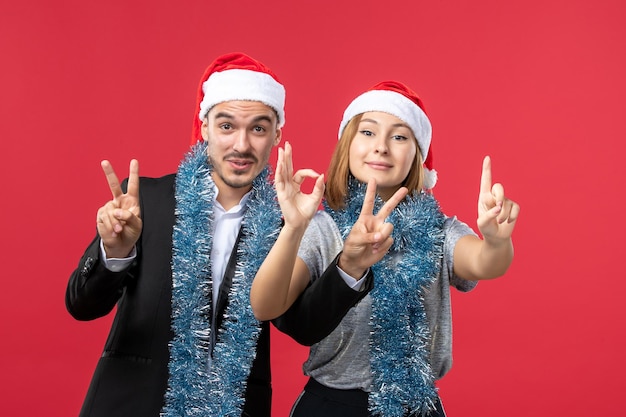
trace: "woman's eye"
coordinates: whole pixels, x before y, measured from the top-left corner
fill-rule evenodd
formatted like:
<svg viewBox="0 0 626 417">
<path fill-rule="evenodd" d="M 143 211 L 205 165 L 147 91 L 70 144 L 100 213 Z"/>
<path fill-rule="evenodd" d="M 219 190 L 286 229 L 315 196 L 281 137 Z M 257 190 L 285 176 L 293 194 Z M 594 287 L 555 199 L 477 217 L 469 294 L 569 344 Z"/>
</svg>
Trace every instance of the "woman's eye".
<svg viewBox="0 0 626 417">
<path fill-rule="evenodd" d="M 407 137 L 400 135 L 395 135 L 394 134 L 393 139 L 399 141 L 404 141 L 408 139 Z"/>
<path fill-rule="evenodd" d="M 367 130 L 361 130 L 360 133 L 366 136 L 371 136 L 374 134 L 371 131 Z"/>
</svg>

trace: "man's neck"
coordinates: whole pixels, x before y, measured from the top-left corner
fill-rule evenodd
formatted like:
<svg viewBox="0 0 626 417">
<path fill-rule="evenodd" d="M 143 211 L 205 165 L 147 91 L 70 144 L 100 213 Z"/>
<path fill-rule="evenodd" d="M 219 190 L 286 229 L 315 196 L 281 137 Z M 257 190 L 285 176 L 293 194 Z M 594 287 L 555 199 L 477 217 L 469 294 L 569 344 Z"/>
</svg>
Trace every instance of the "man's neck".
<svg viewBox="0 0 626 417">
<path fill-rule="evenodd" d="M 251 189 L 251 186 L 243 188 L 234 188 L 226 186 L 221 186 L 223 187 L 218 187 L 218 191 L 217 200 L 224 209 L 226 211 L 239 204 L 244 195 Z"/>
<path fill-rule="evenodd" d="M 232 186 L 226 183 L 220 176 L 213 172 L 211 175 L 213 182 L 217 190 L 217 194 L 216 201 L 222 206 L 225 211 L 228 211 L 235 206 L 239 204 L 246 194 L 252 190 L 252 184 L 246 185 L 239 187 Z"/>
</svg>

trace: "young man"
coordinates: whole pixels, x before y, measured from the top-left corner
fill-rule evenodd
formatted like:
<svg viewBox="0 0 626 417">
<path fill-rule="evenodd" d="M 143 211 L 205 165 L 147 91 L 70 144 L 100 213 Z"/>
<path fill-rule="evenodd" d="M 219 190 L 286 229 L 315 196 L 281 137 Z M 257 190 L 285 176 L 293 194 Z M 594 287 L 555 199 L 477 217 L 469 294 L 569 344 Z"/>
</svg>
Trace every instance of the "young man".
<svg viewBox="0 0 626 417">
<path fill-rule="evenodd" d="M 176 173 L 159 178 L 139 178 L 138 161 L 131 161 L 128 181 L 121 185 L 111 165 L 105 160 L 102 164 L 113 198 L 97 211 L 97 235 L 84 254 L 70 278 L 66 294 L 66 306 L 71 315 L 78 320 L 92 320 L 106 315 L 117 305 L 116 316 L 81 410 L 81 417 L 132 417 L 193 415 L 198 416 L 270 416 L 271 402 L 268 323 L 256 321 L 249 303 L 250 284 L 281 227 L 281 218 L 267 166 L 272 148 L 279 144 L 284 123 L 285 90 L 271 70 L 245 54 L 231 53 L 217 58 L 207 69 L 201 81 L 192 136 L 192 147 Z"/>
</svg>

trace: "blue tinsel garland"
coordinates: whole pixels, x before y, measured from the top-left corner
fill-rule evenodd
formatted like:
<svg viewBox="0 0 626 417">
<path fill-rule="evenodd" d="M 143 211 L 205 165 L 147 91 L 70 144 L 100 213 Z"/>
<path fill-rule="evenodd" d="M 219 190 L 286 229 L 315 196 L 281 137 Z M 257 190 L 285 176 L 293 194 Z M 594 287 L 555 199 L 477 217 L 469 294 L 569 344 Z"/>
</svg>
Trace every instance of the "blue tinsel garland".
<svg viewBox="0 0 626 417">
<path fill-rule="evenodd" d="M 389 215 L 388 222 L 394 225 L 393 237 L 395 242 L 386 256 L 372 267 L 375 283 L 371 292 L 372 304 L 370 346 L 370 359 L 373 381 L 372 391 L 369 396 L 369 408 L 372 415 L 398 417 L 423 414 L 433 409 L 437 394 L 430 362 L 430 333 L 424 306 L 423 293 L 437 277 L 440 271 L 443 253 L 443 227 L 444 217 L 435 198 L 430 193 L 417 193 L 408 197 Z M 326 208 L 336 222 L 343 237 L 347 236 L 360 214 L 366 186 L 351 178 L 345 208 L 339 211 Z M 375 205 L 377 211 L 382 205 L 382 201 L 377 197 Z"/>
<path fill-rule="evenodd" d="M 172 328 L 175 336 L 170 345 L 169 379 L 162 416 L 196 416 L 200 417 L 241 416 L 247 379 L 256 353 L 256 347 L 261 328 L 252 311 L 249 300 L 250 287 L 256 272 L 274 243 L 280 230 L 281 216 L 274 189 L 269 179 L 269 169 L 265 169 L 254 181 L 242 224 L 243 234 L 238 246 L 238 260 L 217 344 L 213 347 L 213 355 L 209 372 L 210 319 L 212 299 L 211 254 L 214 192 L 209 180 L 211 171 L 206 152 L 206 144 L 200 143 L 193 148 L 180 165 L 176 180 L 176 223 L 174 228 L 172 267 L 173 279 L 172 302 Z"/>
</svg>

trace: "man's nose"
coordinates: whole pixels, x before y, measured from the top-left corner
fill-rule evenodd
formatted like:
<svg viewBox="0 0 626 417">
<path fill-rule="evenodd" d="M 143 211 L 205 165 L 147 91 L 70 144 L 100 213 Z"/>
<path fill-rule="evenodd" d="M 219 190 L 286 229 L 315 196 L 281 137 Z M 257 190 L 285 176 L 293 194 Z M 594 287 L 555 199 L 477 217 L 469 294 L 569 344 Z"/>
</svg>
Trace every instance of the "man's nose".
<svg viewBox="0 0 626 417">
<path fill-rule="evenodd" d="M 233 147 L 236 151 L 243 152 L 249 149 L 250 146 L 249 133 L 247 130 L 243 129 L 237 133 L 235 141 Z"/>
</svg>

